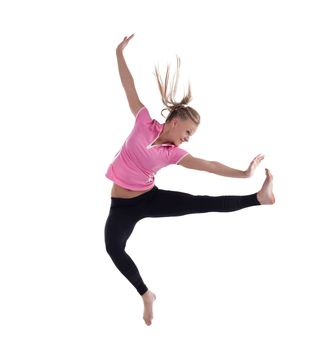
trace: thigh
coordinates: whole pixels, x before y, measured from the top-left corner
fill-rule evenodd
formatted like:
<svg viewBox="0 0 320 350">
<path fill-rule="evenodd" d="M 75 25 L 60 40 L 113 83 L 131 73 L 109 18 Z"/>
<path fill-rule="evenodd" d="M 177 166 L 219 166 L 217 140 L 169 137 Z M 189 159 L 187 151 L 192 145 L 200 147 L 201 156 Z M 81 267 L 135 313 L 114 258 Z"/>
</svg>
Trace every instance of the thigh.
<svg viewBox="0 0 320 350">
<path fill-rule="evenodd" d="M 145 217 L 162 217 L 179 216 L 196 213 L 201 213 L 215 210 L 214 209 L 214 197 L 203 195 L 193 195 L 188 193 L 176 191 L 158 189 L 149 200 L 144 212 Z"/>
</svg>

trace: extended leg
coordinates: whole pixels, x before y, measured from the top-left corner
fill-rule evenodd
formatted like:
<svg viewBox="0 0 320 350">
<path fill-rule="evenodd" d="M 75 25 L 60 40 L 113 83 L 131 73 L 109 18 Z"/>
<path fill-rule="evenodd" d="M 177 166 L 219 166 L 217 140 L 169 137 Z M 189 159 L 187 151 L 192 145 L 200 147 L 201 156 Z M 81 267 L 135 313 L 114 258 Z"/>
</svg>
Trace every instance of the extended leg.
<svg viewBox="0 0 320 350">
<path fill-rule="evenodd" d="M 164 190 L 155 188 L 145 200 L 142 217 L 161 217 L 178 216 L 197 213 L 216 212 L 230 212 L 262 204 L 275 204 L 275 198 L 273 192 L 273 176 L 267 168 L 266 170 L 266 178 L 259 192 L 248 195 L 236 196 L 221 196 L 193 195 L 183 192 Z"/>
<path fill-rule="evenodd" d="M 193 195 L 188 193 L 158 189 L 149 200 L 148 205 L 145 210 L 145 217 L 161 217 L 178 216 L 197 213 L 216 212 L 229 212 L 260 204 L 257 198 L 257 194 L 246 195 L 242 196 L 221 196 Z"/>
</svg>

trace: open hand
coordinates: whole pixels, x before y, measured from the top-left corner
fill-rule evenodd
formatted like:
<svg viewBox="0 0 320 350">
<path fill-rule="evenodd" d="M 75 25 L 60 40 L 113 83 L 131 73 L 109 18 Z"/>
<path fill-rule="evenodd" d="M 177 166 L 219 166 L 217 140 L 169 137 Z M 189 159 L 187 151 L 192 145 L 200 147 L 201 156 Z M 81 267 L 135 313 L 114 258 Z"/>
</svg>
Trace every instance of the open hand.
<svg viewBox="0 0 320 350">
<path fill-rule="evenodd" d="M 126 35 L 123 40 L 117 47 L 116 51 L 117 51 L 120 52 L 118 51 L 122 52 L 122 51 L 127 45 L 134 35 L 133 33 L 132 35 L 128 37 Z"/>
<path fill-rule="evenodd" d="M 259 154 L 252 160 L 246 172 L 247 177 L 251 177 L 254 173 L 257 167 L 264 158 L 264 155 L 260 154 Z"/>
</svg>

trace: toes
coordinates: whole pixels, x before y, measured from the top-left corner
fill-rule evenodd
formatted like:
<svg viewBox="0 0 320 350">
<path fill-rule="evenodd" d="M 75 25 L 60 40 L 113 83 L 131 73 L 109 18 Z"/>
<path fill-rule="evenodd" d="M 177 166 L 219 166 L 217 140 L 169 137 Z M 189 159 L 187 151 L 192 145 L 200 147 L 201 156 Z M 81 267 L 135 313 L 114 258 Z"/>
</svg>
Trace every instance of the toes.
<svg viewBox="0 0 320 350">
<path fill-rule="evenodd" d="M 147 319 L 144 319 L 144 320 L 146 324 L 146 325 L 150 326 L 152 324 L 151 320 Z"/>
<path fill-rule="evenodd" d="M 269 169 L 266 168 L 265 170 L 266 176 L 267 176 L 271 179 L 272 179 L 272 175 Z"/>
</svg>

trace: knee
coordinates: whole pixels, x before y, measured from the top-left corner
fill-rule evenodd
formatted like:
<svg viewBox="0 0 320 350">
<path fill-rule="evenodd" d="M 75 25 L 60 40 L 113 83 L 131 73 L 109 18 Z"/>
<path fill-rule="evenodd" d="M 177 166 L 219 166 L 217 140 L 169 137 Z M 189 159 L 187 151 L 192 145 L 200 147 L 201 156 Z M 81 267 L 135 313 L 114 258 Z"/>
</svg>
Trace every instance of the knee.
<svg viewBox="0 0 320 350">
<path fill-rule="evenodd" d="M 105 243 L 106 250 L 109 255 L 111 255 L 116 251 L 116 247 L 112 242 L 112 241 L 106 238 Z"/>
<path fill-rule="evenodd" d="M 124 253 L 124 247 L 118 242 L 113 241 L 112 239 L 108 239 L 108 237 L 106 237 L 105 244 L 106 250 L 110 257 L 114 259 L 115 258 Z"/>
<path fill-rule="evenodd" d="M 128 238 L 123 232 L 109 224 L 110 225 L 107 224 L 105 228 L 105 247 L 107 252 L 113 260 L 118 258 L 116 257 L 121 257 L 124 253 L 126 245 L 126 242 Z"/>
<path fill-rule="evenodd" d="M 109 256 L 115 265 L 121 270 L 121 268 L 126 260 L 126 254 L 124 249 L 121 245 L 117 244 L 114 244 L 110 242 L 106 243 L 106 250 Z"/>
<path fill-rule="evenodd" d="M 115 234 L 113 234 L 113 230 L 110 229 L 107 224 L 108 224 L 108 220 L 106 225 L 104 233 L 105 239 L 105 247 L 107 252 L 110 256 L 114 255 L 117 249 L 117 239 L 116 241 L 117 235 Z"/>
</svg>

